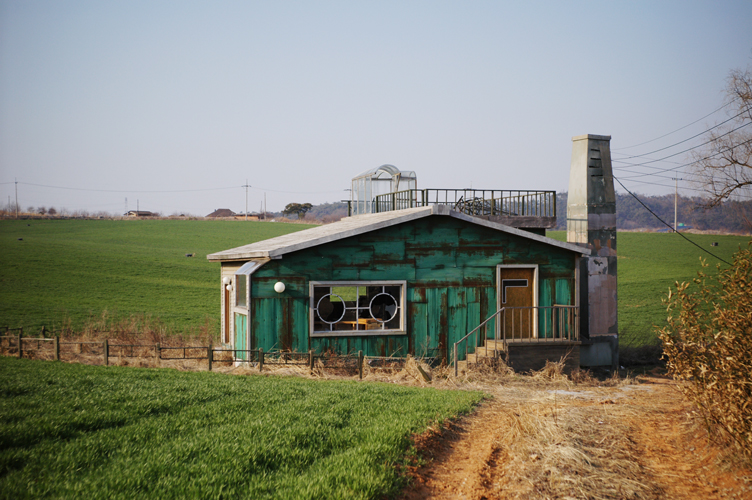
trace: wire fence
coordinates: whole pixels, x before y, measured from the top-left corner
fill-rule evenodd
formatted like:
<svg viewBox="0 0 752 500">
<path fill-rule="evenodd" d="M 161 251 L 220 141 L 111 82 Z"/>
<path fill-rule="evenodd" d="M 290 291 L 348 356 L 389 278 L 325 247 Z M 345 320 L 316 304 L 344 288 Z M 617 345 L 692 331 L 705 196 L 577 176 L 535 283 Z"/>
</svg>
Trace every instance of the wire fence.
<svg viewBox="0 0 752 500">
<path fill-rule="evenodd" d="M 114 358 L 119 360 L 133 358 L 152 360 L 156 366 L 161 366 L 163 362 L 186 361 L 196 362 L 210 371 L 218 364 L 231 365 L 243 365 L 256 368 L 261 371 L 270 366 L 293 366 L 308 367 L 311 371 L 315 369 L 357 370 L 359 378 L 363 379 L 363 369 L 365 362 L 370 366 L 379 366 L 387 360 L 394 360 L 387 364 L 391 367 L 395 367 L 401 362 L 403 367 L 405 358 L 365 357 L 362 351 L 344 355 L 340 354 L 273 350 L 265 353 L 263 349 L 236 349 L 223 345 L 218 345 L 164 346 L 159 343 L 153 344 L 118 343 L 109 339 L 95 341 L 73 340 L 61 340 L 60 336 L 46 337 L 24 337 L 22 328 L 12 329 L 4 326 L 4 335 L 0 335 L 0 353 L 21 358 L 79 362 L 87 364 L 110 365 L 110 361 Z M 16 335 L 7 335 L 15 331 Z"/>
</svg>

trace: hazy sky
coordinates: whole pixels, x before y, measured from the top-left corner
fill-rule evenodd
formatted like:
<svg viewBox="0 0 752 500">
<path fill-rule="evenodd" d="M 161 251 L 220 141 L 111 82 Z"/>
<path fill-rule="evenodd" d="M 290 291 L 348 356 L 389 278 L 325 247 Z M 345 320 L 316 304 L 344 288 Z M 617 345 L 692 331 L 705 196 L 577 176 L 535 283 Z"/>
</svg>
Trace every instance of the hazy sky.
<svg viewBox="0 0 752 500">
<path fill-rule="evenodd" d="M 418 187 L 567 190 L 572 136 L 588 133 L 611 135 L 614 158 L 649 152 L 679 142 L 726 118 L 724 109 L 674 134 L 635 148 L 618 150 L 657 138 L 697 120 L 721 107 L 727 72 L 752 64 L 752 3 L 748 1 L 545 2 L 459 1 L 206 1 L 0 1 L 0 205 L 14 199 L 17 178 L 19 204 L 118 213 L 140 206 L 141 210 L 204 215 L 217 208 L 245 210 L 245 182 L 249 182 L 249 210 L 258 210 L 266 192 L 269 210 L 280 210 L 288 202 L 331 202 L 348 198 L 351 177 L 387 162 L 418 173 Z M 626 185 L 643 193 L 673 192 L 673 180 L 642 176 Z M 659 157 L 699 143 L 698 139 L 650 157 Z M 685 163 L 686 155 L 670 159 Z"/>
</svg>

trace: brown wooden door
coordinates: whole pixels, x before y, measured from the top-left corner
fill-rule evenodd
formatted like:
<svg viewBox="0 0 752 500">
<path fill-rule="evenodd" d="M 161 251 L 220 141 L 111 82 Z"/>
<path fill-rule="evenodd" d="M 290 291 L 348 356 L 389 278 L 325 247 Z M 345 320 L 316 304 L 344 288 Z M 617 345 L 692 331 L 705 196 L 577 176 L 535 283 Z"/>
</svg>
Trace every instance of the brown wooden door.
<svg viewBox="0 0 752 500">
<path fill-rule="evenodd" d="M 222 341 L 225 343 L 230 343 L 230 319 L 231 315 L 230 310 L 230 292 L 223 284 L 224 302 L 224 315 L 223 336 Z"/>
<path fill-rule="evenodd" d="M 535 316 L 536 312 L 532 308 L 534 304 L 534 268 L 500 268 L 499 291 L 500 307 L 505 308 L 505 312 L 501 314 L 499 319 L 502 332 L 502 338 L 511 339 L 526 339 L 534 337 Z"/>
</svg>

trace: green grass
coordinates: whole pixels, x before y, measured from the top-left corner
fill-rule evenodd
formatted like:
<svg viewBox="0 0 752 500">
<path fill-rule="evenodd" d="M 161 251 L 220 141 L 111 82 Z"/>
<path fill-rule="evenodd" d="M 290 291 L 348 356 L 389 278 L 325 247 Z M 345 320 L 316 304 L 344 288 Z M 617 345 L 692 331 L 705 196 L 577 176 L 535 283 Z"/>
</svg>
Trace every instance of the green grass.
<svg viewBox="0 0 752 500">
<path fill-rule="evenodd" d="M 619 232 L 617 236 L 618 262 L 618 318 L 621 346 L 634 347 L 658 342 L 654 326 L 661 326 L 665 323 L 666 311 L 661 301 L 675 282 L 691 281 L 701 268 L 700 258 L 706 259 L 711 271 L 715 271 L 715 266 L 719 261 L 685 240 L 679 235 L 671 233 L 643 233 Z M 748 236 L 738 236 L 687 234 L 688 238 L 709 251 L 731 263 L 733 255 L 740 247 L 745 247 L 750 240 Z M 566 239 L 565 231 L 548 232 L 548 235 L 561 241 Z M 719 246 L 711 248 L 711 242 L 718 242 Z"/>
<path fill-rule="evenodd" d="M 109 317 L 120 318 L 134 314 L 159 318 L 166 326 L 182 330 L 196 328 L 207 322 L 216 333 L 219 327 L 220 303 L 219 265 L 205 260 L 208 254 L 310 227 L 306 225 L 259 222 L 231 221 L 140 220 L 136 221 L 100 220 L 2 220 L 0 224 L 0 326 L 22 327 L 35 332 L 43 326 L 58 328 L 67 320 L 76 328 L 107 310 Z M 195 257 L 187 258 L 187 253 L 195 253 Z"/>
<path fill-rule="evenodd" d="M 102 499 L 167 498 L 382 498 L 400 488 L 399 464 L 409 449 L 410 434 L 423 431 L 430 424 L 468 411 L 484 396 L 477 392 L 409 388 L 390 384 L 318 381 L 295 378 L 229 376 L 217 373 L 116 367 L 102 367 L 0 357 L 0 498 L 16 499 L 44 497 Z"/>
</svg>

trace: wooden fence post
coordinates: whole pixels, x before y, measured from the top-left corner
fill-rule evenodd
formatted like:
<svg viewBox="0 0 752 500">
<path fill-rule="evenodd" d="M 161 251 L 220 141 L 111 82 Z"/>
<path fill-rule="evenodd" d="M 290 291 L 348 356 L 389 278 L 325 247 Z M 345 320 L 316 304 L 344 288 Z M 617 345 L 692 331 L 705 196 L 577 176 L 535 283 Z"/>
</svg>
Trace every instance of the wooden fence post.
<svg viewBox="0 0 752 500">
<path fill-rule="evenodd" d="M 59 336 L 55 336 L 53 338 L 54 358 L 55 362 L 60 360 L 60 341 Z"/>
<path fill-rule="evenodd" d="M 361 350 L 359 351 L 358 352 L 358 365 L 359 379 L 361 379 L 362 381 L 363 375 L 363 366 L 364 360 L 363 351 Z"/>
<path fill-rule="evenodd" d="M 312 372 L 314 368 L 314 354 L 313 350 L 309 350 L 309 367 Z"/>
<path fill-rule="evenodd" d="M 160 343 L 156 343 L 158 344 L 155 344 L 155 362 L 157 366 L 161 365 L 160 359 L 161 361 L 161 350 Z"/>
<path fill-rule="evenodd" d="M 262 371 L 264 362 L 264 352 L 262 348 L 259 348 L 259 371 Z"/>
<path fill-rule="evenodd" d="M 18 357 L 19 359 L 23 357 L 22 342 L 22 333 L 21 335 L 22 330 L 18 333 L 17 337 L 18 351 Z"/>
<path fill-rule="evenodd" d="M 108 341 L 106 338 L 103 342 L 103 355 L 104 365 L 108 367 L 109 361 L 109 346 Z"/>
<path fill-rule="evenodd" d="M 208 355 L 208 370 L 212 372 L 213 358 L 213 343 L 211 340 L 209 343 L 207 355 Z"/>
</svg>

